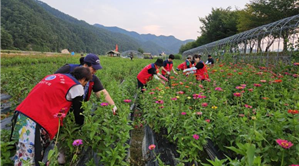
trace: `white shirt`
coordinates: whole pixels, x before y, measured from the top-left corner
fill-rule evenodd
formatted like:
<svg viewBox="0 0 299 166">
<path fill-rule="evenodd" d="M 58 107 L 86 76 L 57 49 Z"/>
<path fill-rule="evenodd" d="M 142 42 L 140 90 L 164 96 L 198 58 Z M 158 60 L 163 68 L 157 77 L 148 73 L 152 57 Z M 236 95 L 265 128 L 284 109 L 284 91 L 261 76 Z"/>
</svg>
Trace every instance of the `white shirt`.
<svg viewBox="0 0 299 166">
<path fill-rule="evenodd" d="M 67 95 L 66 94 L 66 98 L 69 102 L 70 101 L 75 98 L 79 96 L 83 96 L 84 94 L 84 89 L 82 85 L 81 84 L 77 84 L 79 85 L 76 85 L 71 88 L 70 89 Z"/>
</svg>

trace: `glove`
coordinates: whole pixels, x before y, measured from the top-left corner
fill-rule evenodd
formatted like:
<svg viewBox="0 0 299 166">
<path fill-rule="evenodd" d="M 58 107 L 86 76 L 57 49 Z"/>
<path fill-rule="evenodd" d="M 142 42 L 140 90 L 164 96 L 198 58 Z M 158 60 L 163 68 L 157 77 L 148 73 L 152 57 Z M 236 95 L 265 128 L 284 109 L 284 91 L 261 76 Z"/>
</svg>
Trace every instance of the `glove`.
<svg viewBox="0 0 299 166">
<path fill-rule="evenodd" d="M 189 68 L 182 71 L 184 72 L 192 71 L 196 70 L 196 67 L 191 67 L 193 68 Z"/>
<path fill-rule="evenodd" d="M 165 81 L 167 81 L 168 83 L 168 79 L 164 77 L 164 76 L 159 73 L 157 73 L 158 76 Z"/>
<path fill-rule="evenodd" d="M 167 74 L 170 75 L 170 72 L 168 70 Z"/>
<path fill-rule="evenodd" d="M 165 85 L 165 83 L 162 79 L 160 82 L 164 85 Z"/>
<path fill-rule="evenodd" d="M 178 75 L 178 73 L 176 72 L 173 73 L 176 75 Z"/>
<path fill-rule="evenodd" d="M 154 75 L 154 77 L 156 80 L 160 80 L 160 78 L 156 75 Z"/>
<path fill-rule="evenodd" d="M 116 115 L 117 108 L 114 104 L 114 106 L 112 110 L 113 114 Z"/>
</svg>

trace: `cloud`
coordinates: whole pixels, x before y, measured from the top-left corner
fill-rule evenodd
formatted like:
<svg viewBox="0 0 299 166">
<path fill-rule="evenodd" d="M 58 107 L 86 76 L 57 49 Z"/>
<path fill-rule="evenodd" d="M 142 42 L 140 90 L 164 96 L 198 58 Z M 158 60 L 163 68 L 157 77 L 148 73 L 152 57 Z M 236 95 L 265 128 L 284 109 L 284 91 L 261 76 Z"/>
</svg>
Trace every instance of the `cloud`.
<svg viewBox="0 0 299 166">
<path fill-rule="evenodd" d="M 147 25 L 142 27 L 142 31 L 145 33 L 149 33 L 153 34 L 160 35 L 162 34 L 161 30 L 161 26 L 157 25 Z"/>
</svg>

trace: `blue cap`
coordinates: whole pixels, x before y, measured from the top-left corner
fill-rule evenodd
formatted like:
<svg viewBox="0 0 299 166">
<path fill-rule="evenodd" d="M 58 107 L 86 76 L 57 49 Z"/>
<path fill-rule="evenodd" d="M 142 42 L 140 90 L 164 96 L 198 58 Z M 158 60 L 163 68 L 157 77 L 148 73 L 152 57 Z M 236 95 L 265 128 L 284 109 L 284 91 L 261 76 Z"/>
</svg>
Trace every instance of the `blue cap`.
<svg viewBox="0 0 299 166">
<path fill-rule="evenodd" d="M 103 69 L 102 68 L 101 64 L 100 66 L 100 61 L 98 56 L 94 54 L 89 54 L 84 58 L 84 62 L 90 63 L 95 70 Z"/>
</svg>

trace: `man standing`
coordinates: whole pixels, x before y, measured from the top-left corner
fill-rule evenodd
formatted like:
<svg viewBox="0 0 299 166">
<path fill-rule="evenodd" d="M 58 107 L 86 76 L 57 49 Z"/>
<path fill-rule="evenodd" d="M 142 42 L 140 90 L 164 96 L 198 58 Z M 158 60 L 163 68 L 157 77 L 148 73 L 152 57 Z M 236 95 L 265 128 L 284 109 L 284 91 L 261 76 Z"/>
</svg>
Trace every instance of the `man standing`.
<svg viewBox="0 0 299 166">
<path fill-rule="evenodd" d="M 16 154 L 14 157 L 14 165 L 18 166 L 23 164 L 23 161 L 27 161 L 32 165 L 36 165 L 38 166 L 43 157 L 44 151 L 55 136 L 57 134 L 59 126 L 62 122 L 63 119 L 67 114 L 71 106 L 74 110 L 75 120 L 77 124 L 82 125 L 84 121 L 84 116 L 79 113 L 82 113 L 81 106 L 83 98 L 84 90 L 83 88 L 92 77 L 89 69 L 84 67 L 78 67 L 70 74 L 56 74 L 48 75 L 35 86 L 28 95 L 16 109 L 13 119 L 12 132 L 12 140 L 18 141 Z"/>
<path fill-rule="evenodd" d="M 113 111 L 113 113 L 115 113 L 117 109 L 113 100 L 107 90 L 105 89 L 100 81 L 100 80 L 95 74 L 97 70 L 102 69 L 102 66 L 100 65 L 100 61 L 97 55 L 93 54 L 89 54 L 85 56 L 84 61 L 83 67 L 85 67 L 89 68 L 93 76 L 92 78 L 87 84 L 84 89 L 84 101 L 88 101 L 90 99 L 91 91 L 93 91 L 99 99 L 102 94 L 103 94 L 105 98 L 105 99 L 109 104 L 114 106 Z M 66 64 L 55 72 L 56 73 L 71 73 L 75 68 L 81 66 L 78 64 Z"/>
<path fill-rule="evenodd" d="M 161 59 L 157 59 L 155 63 L 152 63 L 148 65 L 141 70 L 137 76 L 137 82 L 138 88 L 141 88 L 141 92 L 145 91 L 144 90 L 143 88 L 147 86 L 147 82 L 149 82 L 154 77 L 155 79 L 161 81 L 164 85 L 165 83 L 165 82 L 161 80 L 160 80 L 159 76 L 160 77 L 165 80 L 168 81 L 168 80 L 159 73 L 159 69 L 162 65 L 163 67 L 163 60 Z"/>
</svg>

